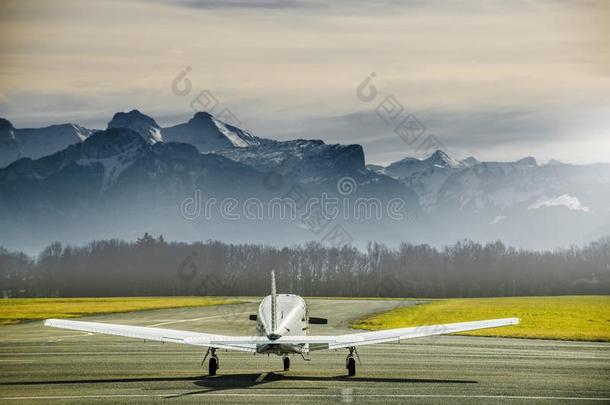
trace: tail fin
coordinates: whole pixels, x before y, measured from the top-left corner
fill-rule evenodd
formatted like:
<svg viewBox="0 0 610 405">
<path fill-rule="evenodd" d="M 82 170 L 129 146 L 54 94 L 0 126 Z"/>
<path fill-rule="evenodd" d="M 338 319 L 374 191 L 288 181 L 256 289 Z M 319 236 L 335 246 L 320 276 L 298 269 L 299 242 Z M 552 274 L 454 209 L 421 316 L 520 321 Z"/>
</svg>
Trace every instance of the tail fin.
<svg viewBox="0 0 610 405">
<path fill-rule="evenodd" d="M 273 333 L 276 333 L 277 329 L 277 299 L 276 286 L 275 275 L 274 271 L 271 271 L 271 320 Z"/>
</svg>

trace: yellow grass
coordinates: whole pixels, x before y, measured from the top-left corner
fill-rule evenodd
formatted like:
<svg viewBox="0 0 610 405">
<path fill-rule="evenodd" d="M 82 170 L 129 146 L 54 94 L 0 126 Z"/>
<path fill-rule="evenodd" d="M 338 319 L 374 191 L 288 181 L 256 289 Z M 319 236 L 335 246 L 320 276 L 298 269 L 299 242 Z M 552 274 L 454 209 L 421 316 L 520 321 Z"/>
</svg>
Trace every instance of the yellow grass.
<svg viewBox="0 0 610 405">
<path fill-rule="evenodd" d="M 0 300 L 0 325 L 13 324 L 25 321 L 38 320 L 49 318 L 70 318 L 88 315 L 126 312 L 144 310 L 161 309 L 185 307 L 192 307 L 239 303 L 240 301 L 232 299 L 201 297 L 115 297 L 111 298 L 28 298 L 6 299 Z"/>
<path fill-rule="evenodd" d="M 549 339 L 595 341 L 610 341 L 610 296 L 562 296 L 558 297 L 521 297 L 457 299 L 435 300 L 429 303 L 411 307 L 404 307 L 354 322 L 352 327 L 373 330 L 470 321 L 511 317 L 521 318 L 520 325 L 461 333 L 465 335 Z"/>
</svg>

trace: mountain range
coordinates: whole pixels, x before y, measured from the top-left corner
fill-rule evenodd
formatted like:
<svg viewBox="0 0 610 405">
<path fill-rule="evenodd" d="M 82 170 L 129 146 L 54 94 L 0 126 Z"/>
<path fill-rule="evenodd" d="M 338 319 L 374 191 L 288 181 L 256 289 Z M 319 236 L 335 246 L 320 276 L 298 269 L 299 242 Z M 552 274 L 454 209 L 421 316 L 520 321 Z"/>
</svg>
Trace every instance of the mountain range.
<svg viewBox="0 0 610 405">
<path fill-rule="evenodd" d="M 264 144 L 271 141 L 259 138 L 243 130 L 222 122 L 206 112 L 197 112 L 188 122 L 165 128 L 160 127 L 154 119 L 136 110 L 126 112 L 119 112 L 114 115 L 107 125 L 107 129 L 118 128 L 128 128 L 141 135 L 147 143 L 152 144 L 158 142 L 179 142 L 191 144 L 201 152 L 205 152 L 232 147 L 242 147 Z M 96 129 L 88 129 L 75 124 L 62 124 L 39 128 L 15 129 L 10 121 L 0 118 L 0 168 L 6 166 L 16 160 L 25 157 L 36 159 L 62 150 L 71 144 L 80 143 L 94 133 L 100 131 Z"/>
<path fill-rule="evenodd" d="M 0 118 L 0 167 L 3 167 L 16 160 L 23 157 L 28 157 L 34 159 L 39 158 L 63 149 L 72 144 L 81 142 L 91 135 L 94 131 L 75 124 L 67 124 L 53 125 L 42 128 L 32 128 L 16 129 L 8 120 Z"/>
<path fill-rule="evenodd" d="M 8 120 L 0 119 L 0 167 L 0 214 L 0 245 L 34 252 L 54 240 L 72 243 L 101 238 L 134 238 L 145 231 L 163 233 L 168 239 L 183 240 L 220 239 L 239 242 L 300 243 L 311 240 L 328 241 L 329 230 L 338 225 L 347 233 L 346 241 L 362 247 L 369 239 L 394 245 L 400 242 L 446 244 L 465 237 L 480 240 L 501 239 L 510 244 L 523 247 L 550 248 L 584 242 L 610 233 L 610 164 L 572 165 L 554 161 L 540 166 L 532 156 L 513 162 L 483 162 L 473 157 L 458 161 L 440 149 L 424 160 L 408 157 L 385 166 L 365 164 L 365 153 L 360 145 L 329 145 L 320 140 L 278 141 L 257 136 L 223 122 L 209 113 L 198 112 L 188 122 L 163 128 L 152 118 L 136 110 L 115 113 L 105 130 L 88 129 L 74 124 L 64 124 L 34 129 L 16 129 Z M 341 199 L 354 212 L 328 221 L 279 220 L 265 217 L 228 219 L 215 214 L 204 220 L 192 220 L 181 215 L 181 205 L 197 196 L 198 190 L 208 199 L 232 199 L 240 203 L 253 199 L 266 203 L 298 193 L 310 197 L 329 196 Z M 383 210 L 395 199 L 403 201 L 400 219 L 377 216 L 376 208 Z M 358 217 L 354 203 L 358 201 L 379 201 L 379 206 L 359 206 L 372 211 L 374 218 Z M 346 178 L 352 183 L 347 193 L 337 186 Z"/>
</svg>

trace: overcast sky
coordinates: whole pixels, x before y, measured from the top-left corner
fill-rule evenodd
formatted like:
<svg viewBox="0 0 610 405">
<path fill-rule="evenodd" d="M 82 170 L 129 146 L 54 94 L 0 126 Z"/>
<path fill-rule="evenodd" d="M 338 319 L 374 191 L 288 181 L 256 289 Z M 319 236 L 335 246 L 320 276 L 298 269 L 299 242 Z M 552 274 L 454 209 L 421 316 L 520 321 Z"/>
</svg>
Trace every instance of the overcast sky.
<svg viewBox="0 0 610 405">
<path fill-rule="evenodd" d="M 417 145 L 428 135 L 435 135 L 449 154 L 459 159 L 472 155 L 484 160 L 510 160 L 530 155 L 543 162 L 553 158 L 576 164 L 610 160 L 610 1 L 478 1 L 468 2 L 380 1 L 349 0 L 325 1 L 235 0 L 223 1 L 155 1 L 1 0 L 0 5 L 0 115 L 19 127 L 41 126 L 70 121 L 90 127 L 104 128 L 114 112 L 137 108 L 155 118 L 163 126 L 183 121 L 193 114 L 190 104 L 200 92 L 208 89 L 218 102 L 213 113 L 229 109 L 244 127 L 258 135 L 282 139 L 298 137 L 322 139 L 331 142 L 363 144 L 368 163 L 386 163 L 422 152 Z M 427 130 L 417 141 L 407 145 L 393 130 L 397 121 L 387 123 L 374 112 L 387 96 L 393 96 L 405 109 L 397 120 L 411 113 Z M 357 96 L 357 86 L 374 71 L 375 98 L 369 102 Z M 190 93 L 181 96 L 172 90 L 172 81 L 189 66 Z"/>
</svg>

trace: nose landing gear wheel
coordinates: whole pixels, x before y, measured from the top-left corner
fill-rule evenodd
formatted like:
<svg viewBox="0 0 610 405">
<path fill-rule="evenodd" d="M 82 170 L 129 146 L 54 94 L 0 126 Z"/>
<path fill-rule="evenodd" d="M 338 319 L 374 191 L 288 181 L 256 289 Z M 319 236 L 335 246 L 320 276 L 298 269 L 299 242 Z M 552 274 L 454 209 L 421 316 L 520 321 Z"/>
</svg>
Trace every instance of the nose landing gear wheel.
<svg viewBox="0 0 610 405">
<path fill-rule="evenodd" d="M 289 371 L 290 367 L 290 358 L 288 356 L 284 356 L 283 359 L 283 365 L 284 371 Z"/>
<path fill-rule="evenodd" d="M 350 355 L 350 356 L 347 357 L 346 362 L 346 367 L 348 371 L 348 376 L 354 376 L 356 373 L 356 363 L 354 357 Z"/>
<path fill-rule="evenodd" d="M 212 376 L 216 375 L 216 373 L 219 367 L 219 361 L 217 356 L 215 355 L 214 355 L 210 357 L 209 364 L 209 375 Z"/>
</svg>

